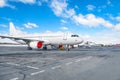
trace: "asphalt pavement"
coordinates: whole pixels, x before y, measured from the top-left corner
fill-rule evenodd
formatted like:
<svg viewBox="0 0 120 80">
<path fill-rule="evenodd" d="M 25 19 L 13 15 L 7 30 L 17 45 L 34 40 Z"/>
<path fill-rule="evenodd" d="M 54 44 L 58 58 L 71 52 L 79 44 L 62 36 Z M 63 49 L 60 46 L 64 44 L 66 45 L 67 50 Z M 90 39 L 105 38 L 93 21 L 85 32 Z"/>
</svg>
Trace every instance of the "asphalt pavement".
<svg viewBox="0 0 120 80">
<path fill-rule="evenodd" d="M 15 47 L 9 46 L 0 46 L 0 80 L 120 80 L 120 47 L 114 47 L 116 46 L 110 47 L 95 47 L 87 48 L 81 47 L 74 49 L 69 50 L 71 51 L 50 50 L 45 51 L 41 50 L 26 50 L 28 49 L 24 46 L 19 46 Z"/>
</svg>

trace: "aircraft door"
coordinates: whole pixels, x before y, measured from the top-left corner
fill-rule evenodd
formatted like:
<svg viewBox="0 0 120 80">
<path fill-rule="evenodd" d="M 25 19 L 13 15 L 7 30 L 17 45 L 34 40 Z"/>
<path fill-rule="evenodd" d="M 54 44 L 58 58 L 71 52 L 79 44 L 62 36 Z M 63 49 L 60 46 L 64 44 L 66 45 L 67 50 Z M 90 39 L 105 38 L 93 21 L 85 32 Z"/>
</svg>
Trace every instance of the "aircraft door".
<svg viewBox="0 0 120 80">
<path fill-rule="evenodd" d="M 64 33 L 63 40 L 67 40 L 67 37 L 68 33 Z"/>
</svg>

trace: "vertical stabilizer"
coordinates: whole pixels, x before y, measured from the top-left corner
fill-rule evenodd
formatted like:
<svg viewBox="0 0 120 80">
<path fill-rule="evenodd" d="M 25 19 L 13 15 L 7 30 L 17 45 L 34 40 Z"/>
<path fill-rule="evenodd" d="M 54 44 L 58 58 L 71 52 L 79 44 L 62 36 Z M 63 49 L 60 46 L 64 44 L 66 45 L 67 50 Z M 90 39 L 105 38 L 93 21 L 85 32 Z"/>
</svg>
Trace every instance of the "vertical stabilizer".
<svg viewBox="0 0 120 80">
<path fill-rule="evenodd" d="M 11 21 L 9 24 L 10 28 L 9 31 L 11 36 L 21 36 L 25 34 L 20 30 L 16 29 L 13 23 Z"/>
<path fill-rule="evenodd" d="M 11 36 L 15 35 L 17 31 L 16 30 L 14 25 L 11 21 L 9 24 L 10 28 L 10 34 Z"/>
</svg>

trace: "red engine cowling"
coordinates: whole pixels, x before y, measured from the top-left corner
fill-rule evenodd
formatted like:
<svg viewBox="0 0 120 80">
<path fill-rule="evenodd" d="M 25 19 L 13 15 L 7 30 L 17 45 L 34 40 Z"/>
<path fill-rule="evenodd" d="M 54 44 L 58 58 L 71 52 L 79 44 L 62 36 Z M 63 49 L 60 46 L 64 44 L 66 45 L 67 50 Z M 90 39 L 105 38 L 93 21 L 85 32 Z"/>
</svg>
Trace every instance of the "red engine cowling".
<svg viewBox="0 0 120 80">
<path fill-rule="evenodd" d="M 35 42 L 30 42 L 29 45 L 30 47 L 35 49 L 39 49 L 43 48 L 43 42 L 39 41 L 33 41 Z"/>
</svg>

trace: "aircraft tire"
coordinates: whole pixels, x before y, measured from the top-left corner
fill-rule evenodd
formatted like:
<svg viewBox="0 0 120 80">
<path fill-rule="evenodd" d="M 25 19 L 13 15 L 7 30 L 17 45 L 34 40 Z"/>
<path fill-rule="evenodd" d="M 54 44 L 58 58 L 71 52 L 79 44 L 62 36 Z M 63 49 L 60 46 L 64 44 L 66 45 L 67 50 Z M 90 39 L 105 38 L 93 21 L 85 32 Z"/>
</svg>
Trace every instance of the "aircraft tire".
<svg viewBox="0 0 120 80">
<path fill-rule="evenodd" d="M 43 50 L 47 50 L 47 47 L 45 46 L 44 45 Z"/>
<path fill-rule="evenodd" d="M 70 49 L 66 49 L 69 51 L 70 51 Z"/>
</svg>

